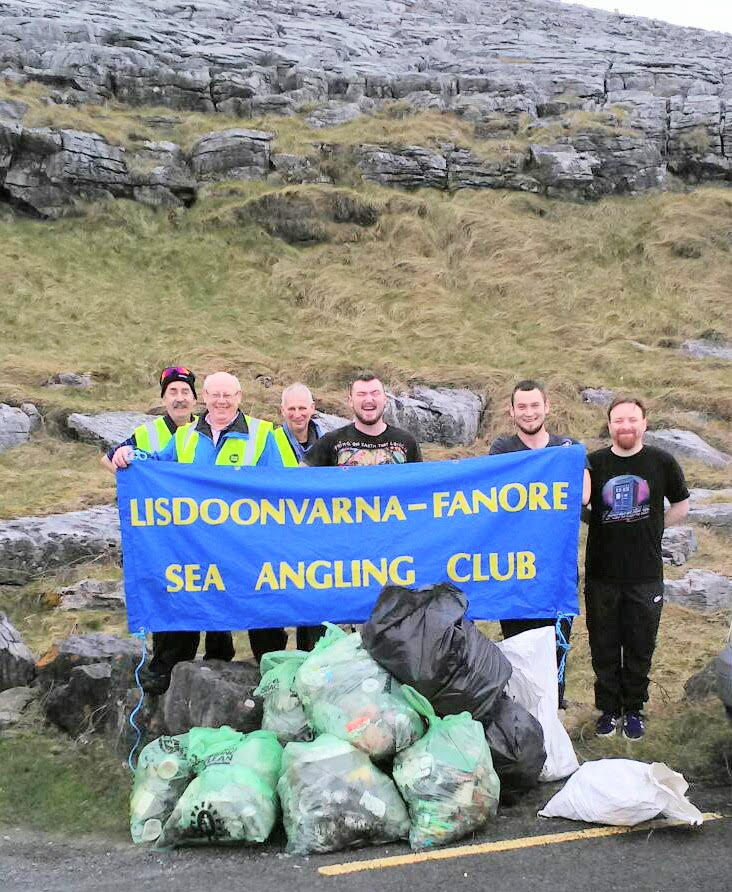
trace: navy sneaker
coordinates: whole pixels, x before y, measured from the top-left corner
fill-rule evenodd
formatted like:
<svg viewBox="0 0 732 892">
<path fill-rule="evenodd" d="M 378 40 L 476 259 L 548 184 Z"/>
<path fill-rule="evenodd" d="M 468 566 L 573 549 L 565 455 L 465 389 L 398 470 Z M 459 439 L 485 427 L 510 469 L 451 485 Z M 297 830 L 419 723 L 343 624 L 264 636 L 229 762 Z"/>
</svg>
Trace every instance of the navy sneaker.
<svg viewBox="0 0 732 892">
<path fill-rule="evenodd" d="M 618 725 L 620 717 L 619 715 L 611 713 L 603 713 L 597 721 L 596 726 L 595 735 L 599 737 L 607 737 L 615 735 Z"/>
<path fill-rule="evenodd" d="M 641 739 L 645 733 L 645 724 L 641 713 L 635 712 L 627 712 L 624 717 L 623 724 L 623 735 L 627 740 L 634 741 Z"/>
</svg>

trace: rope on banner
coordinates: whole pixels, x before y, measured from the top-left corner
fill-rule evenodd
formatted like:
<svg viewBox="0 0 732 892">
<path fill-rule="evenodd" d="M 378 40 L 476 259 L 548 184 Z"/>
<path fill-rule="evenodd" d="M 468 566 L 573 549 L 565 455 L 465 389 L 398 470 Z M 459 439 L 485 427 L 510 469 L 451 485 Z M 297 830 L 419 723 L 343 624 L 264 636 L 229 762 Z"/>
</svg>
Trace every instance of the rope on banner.
<svg viewBox="0 0 732 892">
<path fill-rule="evenodd" d="M 146 632 L 144 628 L 140 628 L 139 632 L 132 633 L 133 637 L 140 638 L 142 647 L 140 663 L 135 667 L 135 680 L 140 693 L 139 700 L 132 712 L 129 719 L 129 723 L 137 735 L 128 757 L 128 765 L 131 771 L 135 771 L 135 766 L 133 763 L 133 758 L 141 740 L 142 734 L 142 729 L 136 724 L 135 719 L 143 705 L 145 693 L 140 682 L 139 673 L 145 662 L 146 656 Z"/>
<path fill-rule="evenodd" d="M 558 683 L 563 685 L 564 681 L 565 670 L 567 655 L 572 646 L 565 635 L 562 623 L 567 621 L 570 631 L 573 619 L 573 615 L 568 613 L 558 613 L 555 628 L 557 649 L 562 651 L 562 655 L 558 667 Z"/>
</svg>

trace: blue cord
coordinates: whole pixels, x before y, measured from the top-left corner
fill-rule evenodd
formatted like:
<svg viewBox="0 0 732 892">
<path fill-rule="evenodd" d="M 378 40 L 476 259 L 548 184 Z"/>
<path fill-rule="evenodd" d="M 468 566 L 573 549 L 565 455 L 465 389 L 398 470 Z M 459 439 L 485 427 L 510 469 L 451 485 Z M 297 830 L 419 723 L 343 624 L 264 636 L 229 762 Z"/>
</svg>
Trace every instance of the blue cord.
<svg viewBox="0 0 732 892">
<path fill-rule="evenodd" d="M 146 633 L 144 628 L 141 628 L 139 632 L 132 633 L 133 637 L 138 637 L 141 641 L 142 648 L 140 661 L 135 670 L 135 680 L 140 693 L 139 701 L 132 712 L 129 719 L 129 723 L 136 733 L 136 738 L 128 757 L 128 765 L 130 770 L 134 772 L 133 757 L 140 743 L 142 735 L 142 731 L 135 722 L 135 718 L 143 705 L 145 693 L 141 685 L 139 678 L 139 671 L 145 663 L 146 655 Z"/>
<path fill-rule="evenodd" d="M 563 613 L 558 613 L 555 628 L 557 648 L 562 650 L 562 654 L 558 668 L 558 683 L 563 685 L 564 681 L 565 670 L 567 655 L 571 647 L 570 643 L 565 636 L 562 627 L 562 621 L 567 620 L 570 624 L 570 629 L 573 618 L 573 614 Z"/>
</svg>

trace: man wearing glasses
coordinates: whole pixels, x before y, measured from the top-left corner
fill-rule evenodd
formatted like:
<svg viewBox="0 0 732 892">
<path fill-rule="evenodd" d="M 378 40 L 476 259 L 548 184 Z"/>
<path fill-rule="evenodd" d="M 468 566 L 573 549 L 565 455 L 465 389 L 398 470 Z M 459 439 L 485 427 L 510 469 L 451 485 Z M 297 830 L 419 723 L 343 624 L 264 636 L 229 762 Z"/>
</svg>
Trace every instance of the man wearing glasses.
<svg viewBox="0 0 732 892">
<path fill-rule="evenodd" d="M 207 412 L 191 422 L 180 425 L 163 448 L 151 452 L 151 457 L 157 460 L 232 467 L 255 466 L 283 467 L 283 462 L 272 435 L 272 423 L 245 415 L 239 409 L 242 397 L 240 383 L 236 377 L 224 372 L 217 372 L 205 378 L 203 388 L 203 398 Z M 149 693 L 162 694 L 168 687 L 173 666 L 177 663 L 194 659 L 201 634 L 195 631 L 155 633 L 153 645 L 153 657 L 147 670 L 140 673 L 142 686 Z M 206 653 L 204 659 L 231 660 L 235 654 L 231 632 L 208 632 L 206 636 Z M 129 444 L 122 446 L 119 469 L 127 467 L 132 458 L 132 448 Z"/>
</svg>

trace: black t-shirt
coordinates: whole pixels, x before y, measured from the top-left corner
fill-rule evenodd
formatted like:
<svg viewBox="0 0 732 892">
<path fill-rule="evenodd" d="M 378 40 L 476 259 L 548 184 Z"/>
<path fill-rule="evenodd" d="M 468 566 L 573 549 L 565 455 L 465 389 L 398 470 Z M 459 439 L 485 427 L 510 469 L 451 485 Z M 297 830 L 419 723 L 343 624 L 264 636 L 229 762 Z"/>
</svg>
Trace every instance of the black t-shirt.
<svg viewBox="0 0 732 892">
<path fill-rule="evenodd" d="M 389 425 L 379 436 L 371 436 L 360 432 L 353 423 L 323 435 L 302 459 L 309 466 L 368 466 L 422 461 L 421 453 L 415 438 L 405 430 Z"/>
<path fill-rule="evenodd" d="M 615 455 L 608 446 L 589 455 L 592 484 L 591 503 L 585 570 L 587 578 L 611 581 L 655 581 L 663 578 L 661 543 L 664 526 L 664 496 L 673 504 L 689 497 L 682 469 L 673 456 L 661 449 L 646 445 L 638 453 L 626 457 Z"/>
</svg>

